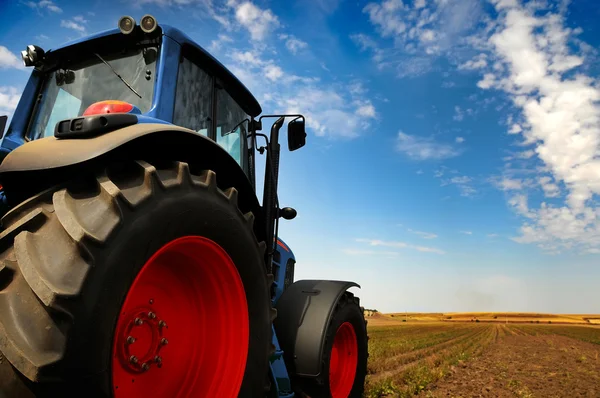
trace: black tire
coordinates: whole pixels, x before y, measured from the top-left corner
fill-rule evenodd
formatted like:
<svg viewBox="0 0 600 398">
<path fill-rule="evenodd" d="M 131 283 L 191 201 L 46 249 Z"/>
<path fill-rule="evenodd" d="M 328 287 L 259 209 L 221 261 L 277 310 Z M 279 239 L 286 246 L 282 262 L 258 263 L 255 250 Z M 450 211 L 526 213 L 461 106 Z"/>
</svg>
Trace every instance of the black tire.
<svg viewBox="0 0 600 398">
<path fill-rule="evenodd" d="M 365 380 L 367 371 L 368 349 L 368 339 L 365 319 L 363 310 L 360 306 L 359 298 L 349 292 L 345 292 L 338 302 L 333 312 L 327 329 L 322 361 L 322 371 L 321 376 L 315 379 L 306 379 L 300 378 L 296 379 L 297 387 L 297 393 L 302 397 L 320 398 L 331 397 L 329 378 L 329 367 L 331 354 L 335 335 L 338 329 L 343 323 L 348 322 L 352 325 L 357 338 L 358 358 L 356 373 L 352 389 L 348 398 L 359 398 L 363 397 Z"/>
<path fill-rule="evenodd" d="M 250 344 L 244 377 L 239 397 L 261 397 L 266 387 L 271 346 L 271 327 L 275 312 L 271 307 L 268 283 L 272 277 L 266 274 L 264 259 L 265 244 L 258 242 L 254 234 L 252 213 L 242 214 L 238 207 L 236 189 L 217 189 L 215 172 L 209 171 L 191 171 L 187 164 L 179 162 L 156 163 L 138 162 L 112 164 L 98 175 L 87 175 L 42 193 L 19 205 L 3 218 L 4 230 L 0 236 L 0 350 L 11 366 L 0 356 L 0 390 L 10 397 L 19 396 L 27 390 L 38 396 L 111 396 L 111 351 L 114 329 L 120 308 L 131 283 L 148 258 L 167 242 L 185 235 L 204 236 L 219 244 L 235 263 L 245 288 L 250 321 Z"/>
</svg>

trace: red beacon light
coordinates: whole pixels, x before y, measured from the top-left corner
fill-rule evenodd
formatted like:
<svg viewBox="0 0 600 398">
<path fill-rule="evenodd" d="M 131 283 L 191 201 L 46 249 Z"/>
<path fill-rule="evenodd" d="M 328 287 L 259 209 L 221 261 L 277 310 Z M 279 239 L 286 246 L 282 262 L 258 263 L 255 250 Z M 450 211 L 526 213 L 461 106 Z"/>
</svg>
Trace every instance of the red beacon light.
<svg viewBox="0 0 600 398">
<path fill-rule="evenodd" d="M 141 114 L 141 111 L 136 107 L 128 102 L 116 100 L 106 100 L 94 103 L 88 107 L 85 111 L 82 116 L 88 116 L 104 114 L 119 113 L 132 113 Z"/>
</svg>

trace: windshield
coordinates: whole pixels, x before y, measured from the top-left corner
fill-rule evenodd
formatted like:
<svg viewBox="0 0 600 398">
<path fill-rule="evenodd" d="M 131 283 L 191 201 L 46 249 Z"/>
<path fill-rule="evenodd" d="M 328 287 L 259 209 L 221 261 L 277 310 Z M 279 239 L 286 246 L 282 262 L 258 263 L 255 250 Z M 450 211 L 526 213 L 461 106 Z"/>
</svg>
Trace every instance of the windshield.
<svg viewBox="0 0 600 398">
<path fill-rule="evenodd" d="M 33 117 L 33 122 L 29 130 L 28 138 L 35 139 L 52 136 L 57 122 L 82 115 L 88 106 L 96 102 L 104 100 L 119 100 L 127 102 L 137 107 L 144 113 L 149 111 L 152 103 L 156 61 L 158 52 L 156 47 L 147 47 L 143 49 L 137 49 L 124 53 L 100 55 L 139 94 L 141 98 L 128 88 L 111 69 L 92 53 L 87 61 L 76 65 L 70 65 L 70 70 L 60 69 L 49 73 L 42 89 L 40 103 Z"/>
</svg>

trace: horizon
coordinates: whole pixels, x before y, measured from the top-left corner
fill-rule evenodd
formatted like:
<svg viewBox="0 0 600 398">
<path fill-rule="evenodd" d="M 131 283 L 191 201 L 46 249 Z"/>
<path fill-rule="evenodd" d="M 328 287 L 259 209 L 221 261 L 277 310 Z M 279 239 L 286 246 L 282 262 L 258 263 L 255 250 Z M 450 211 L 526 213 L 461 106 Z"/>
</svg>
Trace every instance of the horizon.
<svg viewBox="0 0 600 398">
<path fill-rule="evenodd" d="M 292 206 L 299 212 L 296 220 L 280 222 L 280 236 L 296 255 L 296 279 L 333 279 L 357 281 L 362 306 L 391 314 L 403 308 L 415 313 L 498 312 L 569 314 L 600 314 L 600 148 L 600 9 L 594 1 L 424 0 L 343 1 L 295 0 L 286 4 L 271 1 L 145 0 L 136 2 L 104 1 L 43 0 L 0 3 L 0 115 L 12 115 L 31 71 L 21 66 L 20 51 L 33 42 L 47 50 L 74 39 L 117 26 L 119 16 L 151 14 L 160 22 L 178 27 L 228 67 L 256 95 L 265 113 L 298 112 L 307 116 L 307 146 L 292 154 L 282 150 L 279 189 L 280 206 Z"/>
</svg>

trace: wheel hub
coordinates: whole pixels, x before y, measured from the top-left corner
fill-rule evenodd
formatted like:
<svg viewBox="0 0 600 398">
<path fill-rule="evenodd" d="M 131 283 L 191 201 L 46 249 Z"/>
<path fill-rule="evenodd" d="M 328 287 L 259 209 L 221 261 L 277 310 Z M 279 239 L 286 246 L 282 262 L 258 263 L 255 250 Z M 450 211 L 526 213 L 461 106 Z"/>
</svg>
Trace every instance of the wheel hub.
<svg viewBox="0 0 600 398">
<path fill-rule="evenodd" d="M 248 306 L 243 283 L 237 268 L 225 250 L 212 240 L 197 236 L 185 236 L 169 242 L 162 247 L 144 264 L 131 285 L 120 310 L 113 340 L 112 377 L 114 398 L 123 398 L 153 396 L 213 398 L 233 398 L 239 395 L 245 371 L 250 342 Z"/>
<path fill-rule="evenodd" d="M 142 373 L 148 371 L 153 366 L 160 368 L 163 364 L 160 352 L 169 342 L 165 334 L 167 327 L 167 322 L 154 312 L 152 308 L 141 308 L 136 311 L 130 313 L 127 317 L 128 321 L 124 323 L 119 338 L 118 347 L 120 347 L 119 354 L 119 359 L 123 366 L 134 373 Z"/>
</svg>

